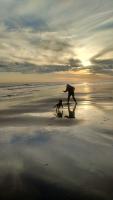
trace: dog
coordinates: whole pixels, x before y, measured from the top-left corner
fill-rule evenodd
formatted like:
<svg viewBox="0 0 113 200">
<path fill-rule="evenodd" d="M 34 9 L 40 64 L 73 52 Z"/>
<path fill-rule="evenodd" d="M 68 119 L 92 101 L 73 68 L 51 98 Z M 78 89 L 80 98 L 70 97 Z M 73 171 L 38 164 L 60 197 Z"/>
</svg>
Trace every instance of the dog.
<svg viewBox="0 0 113 200">
<path fill-rule="evenodd" d="M 55 106 L 57 111 L 58 110 L 59 110 L 61 106 L 63 109 L 63 104 L 62 99 L 59 99 L 59 101 Z"/>
</svg>

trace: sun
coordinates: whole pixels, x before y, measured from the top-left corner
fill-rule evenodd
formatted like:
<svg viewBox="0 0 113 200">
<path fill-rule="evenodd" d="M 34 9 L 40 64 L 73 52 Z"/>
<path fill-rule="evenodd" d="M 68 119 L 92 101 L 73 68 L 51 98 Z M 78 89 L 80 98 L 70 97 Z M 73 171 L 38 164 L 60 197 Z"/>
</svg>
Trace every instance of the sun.
<svg viewBox="0 0 113 200">
<path fill-rule="evenodd" d="M 84 60 L 81 59 L 81 62 L 83 66 L 90 66 L 91 64 L 90 60 L 86 60 L 82 59 Z"/>
<path fill-rule="evenodd" d="M 89 49 L 85 47 L 80 48 L 76 49 L 75 50 L 77 56 L 80 60 L 82 65 L 85 67 L 92 65 L 91 61 L 90 61 L 93 55 L 93 52 Z"/>
</svg>

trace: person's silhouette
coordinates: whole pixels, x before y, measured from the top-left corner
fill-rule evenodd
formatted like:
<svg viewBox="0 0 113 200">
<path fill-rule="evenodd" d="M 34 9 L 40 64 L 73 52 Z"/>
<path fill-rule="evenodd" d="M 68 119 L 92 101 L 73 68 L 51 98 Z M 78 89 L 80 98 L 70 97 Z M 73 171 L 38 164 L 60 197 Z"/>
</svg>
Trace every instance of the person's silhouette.
<svg viewBox="0 0 113 200">
<path fill-rule="evenodd" d="M 70 99 L 71 95 L 72 97 L 76 104 L 77 104 L 77 102 L 75 98 L 75 93 L 74 95 L 75 88 L 72 86 L 68 84 L 66 86 L 66 90 L 63 92 L 68 92 L 68 96 L 67 103 L 69 104 Z"/>
<path fill-rule="evenodd" d="M 67 118 L 75 118 L 75 114 L 76 104 L 74 106 L 72 110 L 71 109 L 69 103 L 68 106 L 68 116 L 64 116 Z"/>
</svg>

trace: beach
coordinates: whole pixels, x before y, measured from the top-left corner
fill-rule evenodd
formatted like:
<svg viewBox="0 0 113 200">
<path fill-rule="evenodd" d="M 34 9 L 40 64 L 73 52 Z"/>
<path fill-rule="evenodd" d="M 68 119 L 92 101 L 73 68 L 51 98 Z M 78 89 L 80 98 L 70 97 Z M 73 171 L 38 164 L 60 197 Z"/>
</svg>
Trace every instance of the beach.
<svg viewBox="0 0 113 200">
<path fill-rule="evenodd" d="M 109 75 L 88 74 L 81 71 L 74 74 L 62 75 L 60 81 L 56 80 L 56 82 L 16 84 L 17 83 L 8 84 L 2 83 L 0 86 L 1 95 L 0 100 L 0 199 L 28 199 L 51 200 L 60 199 L 71 200 L 80 199 L 113 200 L 113 192 L 112 188 L 113 182 L 113 100 L 113 77 Z M 70 81 L 75 87 L 75 92 L 78 104 L 74 109 L 74 102 L 71 101 L 69 109 L 66 103 L 67 101 L 67 95 L 63 93 L 67 81 Z M 64 108 L 57 112 L 54 106 L 60 98 L 63 99 Z"/>
<path fill-rule="evenodd" d="M 0 0 L 0 200 L 86 200 L 113 200 L 113 41 L 113 0 L 9 0 Z"/>
</svg>

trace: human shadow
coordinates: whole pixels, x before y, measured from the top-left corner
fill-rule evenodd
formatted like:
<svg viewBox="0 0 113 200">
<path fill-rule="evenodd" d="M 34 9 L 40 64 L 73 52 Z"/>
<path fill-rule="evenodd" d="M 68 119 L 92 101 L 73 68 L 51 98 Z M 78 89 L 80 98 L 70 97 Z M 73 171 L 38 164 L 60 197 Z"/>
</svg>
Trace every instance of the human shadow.
<svg viewBox="0 0 113 200">
<path fill-rule="evenodd" d="M 76 102 L 74 106 L 72 110 L 70 104 L 68 104 L 68 115 L 65 116 L 65 118 L 75 118 L 75 114 L 76 106 L 77 105 Z"/>
</svg>

